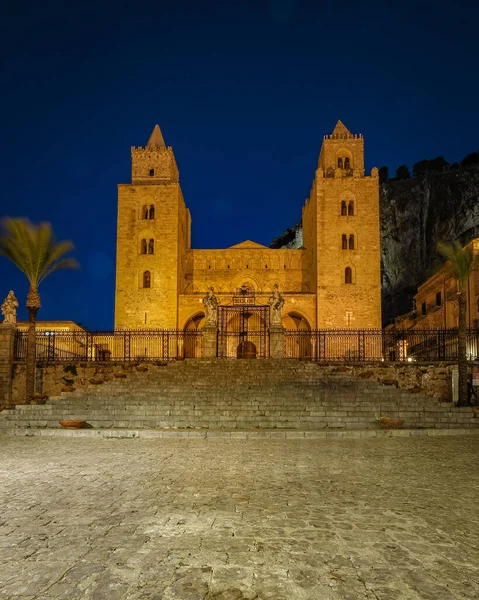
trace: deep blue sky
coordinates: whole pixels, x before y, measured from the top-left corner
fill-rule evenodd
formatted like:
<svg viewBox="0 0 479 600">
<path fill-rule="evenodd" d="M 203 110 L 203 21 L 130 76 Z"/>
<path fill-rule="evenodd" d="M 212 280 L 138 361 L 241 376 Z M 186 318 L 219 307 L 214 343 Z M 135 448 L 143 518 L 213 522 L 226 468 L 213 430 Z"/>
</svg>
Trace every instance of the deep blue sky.
<svg viewBox="0 0 479 600">
<path fill-rule="evenodd" d="M 309 191 L 323 135 L 331 132 L 339 117 L 352 132 L 365 134 L 366 167 L 388 165 L 391 173 L 398 165 L 443 155 L 450 163 L 479 148 L 478 102 L 479 94 L 477 30 L 479 11 L 473 2 L 374 1 L 240 0 L 156 2 L 151 9 L 144 3 L 98 3 L 28 2 L 9 1 L 0 9 L 1 91 L 0 214 L 50 221 L 59 238 L 73 240 L 81 271 L 55 273 L 41 285 L 42 307 L 38 319 L 73 319 L 91 328 L 113 327 L 116 220 L 116 184 L 130 182 L 130 145 L 144 145 L 155 123 L 160 123 L 167 144 L 173 146 L 181 174 L 180 182 L 193 219 L 193 248 L 225 247 L 249 238 L 264 244 L 301 219 L 301 207 Z M 13 287 L 21 304 L 18 318 L 25 318 L 26 278 L 0 256 L 0 299 Z"/>
</svg>

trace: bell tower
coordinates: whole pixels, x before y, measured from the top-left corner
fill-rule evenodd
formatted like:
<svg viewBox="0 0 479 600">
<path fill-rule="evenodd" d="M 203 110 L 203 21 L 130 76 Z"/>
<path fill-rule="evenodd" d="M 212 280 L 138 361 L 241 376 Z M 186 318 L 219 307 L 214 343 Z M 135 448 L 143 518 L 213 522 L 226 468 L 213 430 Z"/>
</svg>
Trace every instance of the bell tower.
<svg viewBox="0 0 479 600">
<path fill-rule="evenodd" d="M 380 251 L 379 208 L 379 181 L 377 168 L 373 168 L 369 177 L 364 174 L 364 139 L 362 134 L 353 134 L 339 120 L 332 133 L 324 137 L 310 195 L 303 208 L 303 243 L 308 252 L 316 294 L 316 307 L 317 327 L 321 329 L 334 328 L 351 328 L 356 329 L 381 328 Z"/>
<path fill-rule="evenodd" d="M 184 258 L 190 242 L 190 216 L 184 202 L 179 182 L 179 173 L 172 148 L 166 146 L 160 128 L 156 125 L 145 147 L 131 147 L 132 168 L 131 183 L 118 185 L 117 252 L 115 306 L 115 329 L 162 328 L 174 329 L 178 327 L 178 296 L 183 278 Z"/>
</svg>

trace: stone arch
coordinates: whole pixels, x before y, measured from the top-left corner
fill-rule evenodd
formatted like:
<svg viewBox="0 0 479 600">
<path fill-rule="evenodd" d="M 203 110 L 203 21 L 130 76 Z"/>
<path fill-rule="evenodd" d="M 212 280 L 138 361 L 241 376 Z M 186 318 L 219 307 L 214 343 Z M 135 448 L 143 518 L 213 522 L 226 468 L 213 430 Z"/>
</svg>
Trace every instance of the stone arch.
<svg viewBox="0 0 479 600">
<path fill-rule="evenodd" d="M 349 264 L 344 265 L 342 272 L 342 284 L 347 285 L 355 284 L 356 282 L 356 275 L 355 268 L 353 264 L 347 263 Z"/>
<path fill-rule="evenodd" d="M 242 274 L 236 276 L 233 280 L 231 286 L 234 292 L 244 284 L 248 286 L 252 291 L 257 292 L 261 290 L 261 284 L 257 277 L 253 276 L 249 274 L 242 273 Z"/>
<path fill-rule="evenodd" d="M 309 322 L 304 315 L 297 311 L 290 311 L 283 316 L 283 326 L 290 331 L 286 337 L 286 356 L 289 358 L 311 358 L 313 352 L 311 336 L 307 333 L 312 330 Z"/>
<path fill-rule="evenodd" d="M 225 294 L 231 294 L 233 290 L 232 289 L 230 283 L 223 283 L 218 286 L 218 292 Z"/>
<path fill-rule="evenodd" d="M 184 328 L 185 335 L 184 336 L 184 352 L 183 354 L 185 358 L 197 358 L 201 356 L 201 339 L 198 333 L 203 327 L 205 315 L 203 311 L 198 311 L 189 318 L 186 322 Z"/>
<path fill-rule="evenodd" d="M 286 329 L 293 330 L 311 330 L 311 327 L 307 318 L 299 312 L 292 310 L 285 314 L 282 319 L 283 325 Z"/>
<path fill-rule="evenodd" d="M 194 293 L 198 293 L 199 291 L 198 287 L 194 284 L 189 282 L 185 288 L 185 289 L 184 293 L 189 294 Z"/>
<path fill-rule="evenodd" d="M 349 217 L 357 215 L 357 203 L 355 195 L 349 191 L 345 191 L 341 193 L 338 209 L 339 215 L 343 217 Z M 352 213 L 351 210 L 351 204 L 352 206 Z"/>
<path fill-rule="evenodd" d="M 358 237 L 356 229 L 345 224 L 345 226 L 342 231 L 339 235 L 339 247 L 343 250 L 358 250 L 359 246 L 358 245 Z M 352 243 L 351 241 L 351 235 L 352 236 Z M 351 243 L 353 244 L 351 248 Z"/>
<path fill-rule="evenodd" d="M 336 155 L 336 162 L 335 167 L 342 169 L 353 169 L 353 156 L 350 150 L 343 147 L 337 150 Z"/>
<path fill-rule="evenodd" d="M 183 326 L 184 331 L 189 331 L 193 330 L 197 331 L 203 327 L 205 315 L 203 311 L 200 310 L 192 314 L 185 322 L 184 328 Z"/>
</svg>

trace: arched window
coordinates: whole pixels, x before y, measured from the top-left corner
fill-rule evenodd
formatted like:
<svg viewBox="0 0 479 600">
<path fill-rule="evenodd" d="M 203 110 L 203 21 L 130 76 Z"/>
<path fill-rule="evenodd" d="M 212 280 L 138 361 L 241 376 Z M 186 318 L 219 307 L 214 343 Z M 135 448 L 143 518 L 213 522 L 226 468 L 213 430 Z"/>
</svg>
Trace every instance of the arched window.
<svg viewBox="0 0 479 600">
<path fill-rule="evenodd" d="M 154 239 L 150 239 L 148 245 L 148 254 L 154 254 Z"/>
<path fill-rule="evenodd" d="M 352 284 L 352 270 L 350 267 L 346 267 L 345 270 L 345 284 Z"/>
<path fill-rule="evenodd" d="M 347 235 L 345 234 L 343 234 L 342 237 L 342 249 L 347 249 L 348 247 Z"/>
<path fill-rule="evenodd" d="M 154 168 L 153 168 L 149 170 L 149 174 L 150 176 L 154 176 L 155 172 Z"/>
<path fill-rule="evenodd" d="M 142 254 L 146 254 L 147 252 L 147 243 L 146 239 L 142 239 L 141 241 L 141 245 L 140 252 Z"/>
<path fill-rule="evenodd" d="M 145 204 L 142 209 L 142 219 L 148 219 L 148 208 Z"/>
<path fill-rule="evenodd" d="M 343 200 L 341 203 L 341 216 L 346 216 L 347 214 L 347 206 L 346 201 Z"/>
<path fill-rule="evenodd" d="M 154 219 L 155 217 L 155 209 L 154 205 L 150 205 L 148 218 L 150 219 Z"/>
<path fill-rule="evenodd" d="M 150 271 L 145 271 L 143 274 L 143 288 L 150 288 L 151 286 L 151 276 Z"/>
<path fill-rule="evenodd" d="M 343 159 L 340 157 L 339 156 L 337 163 L 338 168 L 342 169 L 343 167 Z"/>
<path fill-rule="evenodd" d="M 352 233 L 349 237 L 349 249 L 354 249 L 354 236 Z"/>
<path fill-rule="evenodd" d="M 344 167 L 345 169 L 349 169 L 350 167 L 350 158 L 348 157 L 347 156 L 344 160 Z"/>
<path fill-rule="evenodd" d="M 354 215 L 354 201 L 350 201 L 348 205 L 348 215 L 350 216 Z"/>
</svg>

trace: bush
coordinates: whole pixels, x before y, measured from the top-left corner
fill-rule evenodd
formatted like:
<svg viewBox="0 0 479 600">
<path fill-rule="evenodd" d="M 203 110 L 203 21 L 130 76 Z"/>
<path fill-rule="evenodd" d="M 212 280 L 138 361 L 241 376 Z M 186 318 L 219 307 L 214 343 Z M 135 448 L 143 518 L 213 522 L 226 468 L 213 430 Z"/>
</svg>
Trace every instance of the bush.
<svg viewBox="0 0 479 600">
<path fill-rule="evenodd" d="M 413 171 L 414 177 L 422 176 L 432 172 L 442 172 L 447 169 L 449 165 L 443 157 L 439 156 L 434 159 L 430 160 L 423 160 L 416 163 L 413 167 Z"/>
<path fill-rule="evenodd" d="M 475 165 L 479 164 L 479 152 L 474 152 L 465 156 L 463 160 L 461 161 L 461 165 L 462 167 L 466 167 Z"/>
<path fill-rule="evenodd" d="M 405 165 L 400 165 L 396 170 L 396 179 L 400 180 L 409 179 L 410 177 L 410 173 L 409 168 Z"/>
</svg>

